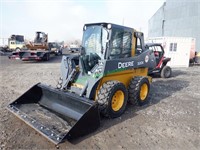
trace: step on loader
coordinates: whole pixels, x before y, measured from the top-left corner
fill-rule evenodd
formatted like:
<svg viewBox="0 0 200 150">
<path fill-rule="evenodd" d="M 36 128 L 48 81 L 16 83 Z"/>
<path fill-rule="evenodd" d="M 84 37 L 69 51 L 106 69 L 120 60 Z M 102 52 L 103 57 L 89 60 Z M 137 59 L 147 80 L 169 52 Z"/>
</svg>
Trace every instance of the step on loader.
<svg viewBox="0 0 200 150">
<path fill-rule="evenodd" d="M 54 143 L 57 144 L 67 139 L 74 139 L 94 131 L 100 126 L 100 115 L 112 118 L 121 116 L 124 112 L 128 102 L 140 105 L 147 103 L 150 89 L 151 77 L 148 77 L 148 67 L 153 68 L 156 64 L 153 52 L 145 48 L 144 44 L 143 33 L 139 32 L 132 28 L 109 23 L 96 23 L 92 24 L 85 24 L 83 28 L 83 33 L 82 46 L 80 55 L 69 55 L 63 56 L 61 64 L 61 77 L 56 88 L 38 83 L 31 88 L 16 100 L 7 106 L 9 111 L 10 111 L 22 120 Z"/>
</svg>

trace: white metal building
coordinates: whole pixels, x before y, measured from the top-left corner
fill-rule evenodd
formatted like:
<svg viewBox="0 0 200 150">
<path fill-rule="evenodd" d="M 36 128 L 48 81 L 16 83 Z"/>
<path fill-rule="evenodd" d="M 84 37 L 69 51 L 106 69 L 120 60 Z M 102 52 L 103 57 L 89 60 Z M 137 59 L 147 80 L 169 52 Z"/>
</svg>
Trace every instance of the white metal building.
<svg viewBox="0 0 200 150">
<path fill-rule="evenodd" d="M 169 62 L 168 63 L 169 66 L 173 68 L 176 67 L 189 67 L 189 64 L 190 56 L 194 56 L 195 50 L 195 40 L 194 38 L 176 37 L 154 37 L 152 38 L 148 38 L 148 42 L 151 43 L 161 43 L 165 51 L 165 57 L 167 57 L 171 58 L 171 61 Z"/>
</svg>

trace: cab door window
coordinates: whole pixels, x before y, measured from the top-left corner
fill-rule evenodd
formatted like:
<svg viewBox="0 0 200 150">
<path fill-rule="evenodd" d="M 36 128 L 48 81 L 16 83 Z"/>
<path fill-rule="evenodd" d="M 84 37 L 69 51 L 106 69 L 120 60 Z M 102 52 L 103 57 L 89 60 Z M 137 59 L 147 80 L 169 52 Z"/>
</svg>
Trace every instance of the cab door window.
<svg viewBox="0 0 200 150">
<path fill-rule="evenodd" d="M 142 43 L 140 38 L 138 36 L 136 39 L 136 55 L 138 55 L 142 53 L 142 44 L 141 46 Z"/>
<path fill-rule="evenodd" d="M 131 57 L 131 45 L 132 37 L 132 33 L 127 31 L 117 29 L 113 29 L 112 32 L 110 48 L 111 52 L 110 53 L 110 59 L 123 58 Z"/>
</svg>

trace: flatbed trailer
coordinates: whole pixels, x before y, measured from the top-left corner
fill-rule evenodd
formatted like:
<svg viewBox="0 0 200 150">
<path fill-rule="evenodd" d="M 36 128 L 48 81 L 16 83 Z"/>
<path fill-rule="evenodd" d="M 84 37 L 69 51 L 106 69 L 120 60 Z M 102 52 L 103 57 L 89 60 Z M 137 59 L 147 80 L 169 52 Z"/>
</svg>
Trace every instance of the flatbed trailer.
<svg viewBox="0 0 200 150">
<path fill-rule="evenodd" d="M 15 60 L 19 59 L 23 61 L 31 61 L 33 60 L 38 61 L 43 60 L 47 61 L 51 58 L 50 57 L 51 52 L 48 50 L 24 50 L 17 52 L 13 52 L 9 57 L 8 55 L 9 59 L 17 59 Z"/>
<path fill-rule="evenodd" d="M 58 55 L 62 55 L 62 49 L 59 47 L 55 47 L 55 46 L 53 47 L 49 47 L 49 49 L 39 49 L 35 50 L 25 49 L 20 51 L 16 51 L 12 52 L 13 53 L 9 56 L 9 59 L 17 59 L 15 60 L 19 59 L 23 61 L 42 61 L 40 60 L 48 61 L 50 58 L 51 54 L 58 56 Z"/>
</svg>

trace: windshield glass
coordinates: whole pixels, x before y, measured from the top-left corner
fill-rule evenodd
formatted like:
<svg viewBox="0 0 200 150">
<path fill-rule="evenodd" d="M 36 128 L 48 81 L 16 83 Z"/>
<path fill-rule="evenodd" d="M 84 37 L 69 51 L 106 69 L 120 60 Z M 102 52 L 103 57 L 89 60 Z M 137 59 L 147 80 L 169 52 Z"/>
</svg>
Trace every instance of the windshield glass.
<svg viewBox="0 0 200 150">
<path fill-rule="evenodd" d="M 104 28 L 101 26 L 88 26 L 86 30 L 84 32 L 82 45 L 85 49 L 86 55 L 90 55 L 91 53 L 96 54 L 102 59 L 104 59 L 105 49 L 106 51 L 106 45 L 108 34 L 108 33 L 105 28 Z"/>
</svg>

